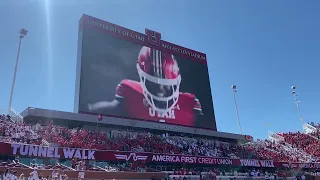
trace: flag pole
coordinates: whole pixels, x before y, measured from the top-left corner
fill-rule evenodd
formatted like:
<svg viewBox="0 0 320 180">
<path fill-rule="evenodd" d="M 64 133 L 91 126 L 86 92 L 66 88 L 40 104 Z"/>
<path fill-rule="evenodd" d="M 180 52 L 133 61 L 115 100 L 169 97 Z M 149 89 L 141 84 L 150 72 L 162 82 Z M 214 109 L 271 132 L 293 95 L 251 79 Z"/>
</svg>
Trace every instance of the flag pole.
<svg viewBox="0 0 320 180">
<path fill-rule="evenodd" d="M 232 85 L 232 89 L 233 93 L 234 103 L 236 111 L 237 118 L 238 122 L 239 130 L 240 130 L 240 134 L 243 134 L 242 131 L 240 119 L 239 115 L 237 102 L 236 99 L 236 94 L 237 90 L 236 89 L 236 85 Z"/>
<path fill-rule="evenodd" d="M 99 118 L 97 118 L 96 127 L 96 134 L 98 131 Z"/>
<path fill-rule="evenodd" d="M 103 118 L 101 114 L 99 114 L 97 120 L 96 128 L 96 132 L 98 132 L 99 121 L 103 120 Z"/>
<path fill-rule="evenodd" d="M 296 86 L 292 86 L 291 88 L 292 90 L 292 94 L 294 98 L 295 103 L 297 108 L 298 115 L 301 122 L 302 128 L 303 126 L 304 120 L 300 110 L 300 106 L 299 105 L 300 101 L 297 99 Z"/>
<path fill-rule="evenodd" d="M 19 30 L 19 40 L 18 51 L 17 53 L 15 65 L 13 77 L 11 90 L 10 93 L 10 97 L 8 107 L 8 113 L 12 112 L 11 111 L 12 102 L 13 96 L 15 85 L 16 78 L 18 66 L 19 61 L 20 51 L 22 39 L 26 36 L 28 31 L 22 28 L 22 29 Z"/>
</svg>

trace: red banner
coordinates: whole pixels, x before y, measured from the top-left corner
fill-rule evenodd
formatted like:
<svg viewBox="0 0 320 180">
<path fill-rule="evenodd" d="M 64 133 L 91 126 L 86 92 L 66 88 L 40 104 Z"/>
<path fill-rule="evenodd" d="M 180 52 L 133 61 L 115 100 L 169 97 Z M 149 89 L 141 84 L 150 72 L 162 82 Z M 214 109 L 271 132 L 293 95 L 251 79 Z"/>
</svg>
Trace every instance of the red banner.
<svg viewBox="0 0 320 180">
<path fill-rule="evenodd" d="M 181 163 L 184 164 L 198 164 L 219 165 L 242 166 L 249 167 L 286 168 L 299 168 L 320 169 L 320 163 L 300 163 L 278 162 L 271 160 L 240 159 L 235 159 L 212 157 L 193 156 L 183 155 L 165 154 L 143 153 L 128 152 L 95 150 L 83 149 L 67 148 L 55 147 L 41 146 L 26 144 L 18 144 L 0 143 L 0 154 L 4 155 L 13 156 L 21 156 L 43 158 L 71 159 L 74 157 L 81 159 L 97 160 L 102 161 L 128 161 L 132 162 L 136 161 L 155 162 Z"/>
</svg>

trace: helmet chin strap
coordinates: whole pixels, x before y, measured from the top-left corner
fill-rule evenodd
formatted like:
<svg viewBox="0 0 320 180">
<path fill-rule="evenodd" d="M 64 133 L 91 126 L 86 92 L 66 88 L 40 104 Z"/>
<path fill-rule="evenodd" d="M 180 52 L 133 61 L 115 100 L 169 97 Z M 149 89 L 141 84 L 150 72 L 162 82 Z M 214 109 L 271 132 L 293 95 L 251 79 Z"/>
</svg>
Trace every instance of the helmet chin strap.
<svg viewBox="0 0 320 180">
<path fill-rule="evenodd" d="M 147 89 L 144 89 L 143 92 L 145 98 L 150 107 L 154 110 L 160 113 L 166 113 L 172 110 L 172 108 L 173 110 L 176 104 L 177 104 L 179 95 L 179 91 L 177 91 L 177 92 L 173 94 L 172 98 L 165 100 L 166 106 L 166 108 L 164 109 L 156 107 L 156 105 L 154 101 L 155 100 L 157 100 L 157 98 L 155 98 L 150 92 L 149 93 Z M 169 107 L 168 102 L 171 100 L 173 100 L 173 104 Z"/>
<path fill-rule="evenodd" d="M 169 112 L 174 108 L 161 109 L 157 108 L 157 109 L 152 108 L 157 112 L 162 114 L 165 113 Z"/>
</svg>

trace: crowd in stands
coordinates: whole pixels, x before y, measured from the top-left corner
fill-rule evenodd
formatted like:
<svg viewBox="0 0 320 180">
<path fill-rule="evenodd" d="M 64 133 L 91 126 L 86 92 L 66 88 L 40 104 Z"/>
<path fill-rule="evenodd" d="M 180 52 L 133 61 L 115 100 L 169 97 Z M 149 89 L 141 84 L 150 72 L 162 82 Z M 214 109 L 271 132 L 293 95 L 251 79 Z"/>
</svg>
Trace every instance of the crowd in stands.
<svg viewBox="0 0 320 180">
<path fill-rule="evenodd" d="M 0 115 L 0 142 L 21 143 L 35 144 L 52 143 L 65 147 L 108 150 L 146 152 L 202 156 L 253 159 L 262 159 L 279 161 L 302 162 L 320 162 L 320 131 L 315 131 L 308 133 L 294 132 L 276 134 L 281 137 L 279 141 L 263 140 L 257 140 L 241 145 L 234 144 L 217 140 L 182 136 L 166 134 L 153 134 L 149 132 L 141 132 L 125 130 L 112 130 L 107 132 L 77 128 L 72 129 L 62 126 L 55 125 L 51 122 L 46 124 L 37 124 L 32 126 L 22 123 L 16 123 L 10 120 L 10 116 Z M 59 171 L 68 170 L 77 170 L 106 171 L 110 172 L 117 171 L 136 171 L 141 172 L 156 171 L 158 170 L 147 167 L 143 163 L 138 165 L 133 163 L 93 165 L 81 160 L 73 159 L 70 167 L 57 163 L 53 165 L 31 165 L 30 168 L 47 169 L 55 169 Z M 216 179 L 214 177 L 225 174 L 217 169 L 207 170 L 205 174 L 197 169 L 186 169 L 176 169 L 172 171 L 172 177 L 201 176 L 204 179 Z M 3 161 L 0 165 L 10 168 L 13 167 L 23 167 L 17 160 L 9 163 Z M 268 176 L 267 172 L 261 173 L 258 171 L 245 172 L 250 176 Z M 320 125 L 311 125 L 317 129 L 320 129 Z M 17 176 L 17 172 L 12 171 L 11 175 Z M 239 174 L 237 172 L 232 172 L 233 177 Z"/>
<path fill-rule="evenodd" d="M 311 175 L 315 176 L 320 174 L 317 172 L 305 172 L 289 171 L 285 171 L 277 170 L 273 172 L 269 172 L 266 170 L 252 169 L 242 170 L 238 172 L 237 169 L 230 170 L 228 171 L 220 170 L 216 168 L 206 168 L 202 171 L 197 171 L 197 169 L 190 169 L 182 168 L 180 169 L 176 169 L 173 171 L 166 171 L 169 175 L 170 179 L 175 180 L 179 179 L 183 180 L 184 179 L 194 179 L 192 178 L 198 176 L 203 180 L 207 179 L 211 180 L 215 180 L 219 178 L 220 179 L 254 179 L 258 180 L 259 179 L 272 180 L 277 179 L 280 177 L 292 177 L 292 179 L 296 179 L 303 180 L 307 179 L 306 175 Z"/>
<path fill-rule="evenodd" d="M 315 152 L 314 149 L 318 148 L 318 141 L 309 135 L 297 133 L 301 135 L 296 135 L 292 133 L 282 134 L 286 142 L 278 142 L 278 143 L 267 140 L 259 140 L 243 145 L 238 145 L 216 140 L 200 139 L 177 136 L 172 136 L 168 134 L 157 135 L 146 132 L 123 131 L 113 130 L 109 133 L 98 132 L 81 129 L 69 129 L 65 127 L 51 125 L 37 132 L 50 143 L 56 143 L 62 146 L 78 148 L 127 151 L 160 153 L 175 154 L 182 154 L 202 156 L 238 158 L 271 159 L 279 161 L 301 162 L 305 162 L 310 160 L 312 156 L 316 156 L 319 151 Z"/>
<path fill-rule="evenodd" d="M 146 152 L 174 154 L 182 154 L 202 156 L 238 158 L 270 159 L 278 161 L 303 162 L 311 161 L 318 161 L 320 158 L 320 141 L 315 137 L 319 133 L 314 131 L 311 135 L 298 132 L 278 133 L 285 140 L 282 142 L 277 142 L 266 140 L 258 140 L 242 145 L 238 145 L 211 139 L 200 139 L 169 135 L 170 134 L 152 134 L 149 132 L 137 132 L 121 130 L 113 130 L 107 133 L 77 128 L 71 129 L 61 126 L 54 125 L 53 122 L 43 125 L 37 124 L 32 128 L 25 124 L 20 124 L 12 122 L 9 117 L 2 115 L 0 122 L 0 141 L 40 144 L 44 141 L 48 143 L 54 143 L 60 146 L 67 147 L 92 149 L 125 151 Z"/>
<path fill-rule="evenodd" d="M 44 139 L 50 143 L 54 143 L 64 147 L 83 148 L 91 149 L 112 150 L 126 151 L 145 152 L 176 154 L 184 154 L 202 156 L 220 157 L 239 158 L 247 158 L 270 159 L 276 157 L 281 157 L 281 156 L 266 150 L 262 152 L 261 150 L 246 146 L 241 146 L 215 140 L 198 139 L 176 136 L 169 136 L 168 134 L 156 135 L 145 132 L 141 132 L 123 131 L 113 130 L 109 133 L 96 132 L 83 129 L 69 129 L 65 127 L 55 126 L 51 124 L 41 128 L 36 128 L 36 130 Z"/>
<path fill-rule="evenodd" d="M 307 134 L 298 132 L 290 132 L 288 133 L 281 133 L 281 135 L 285 138 L 285 142 L 289 144 L 294 148 L 299 149 L 301 149 L 307 153 L 314 156 L 314 158 L 318 159 L 320 156 L 320 151 L 319 153 L 320 147 L 320 141 L 317 139 Z"/>
<path fill-rule="evenodd" d="M 26 174 L 19 172 L 19 169 L 10 169 L 10 167 L 6 166 L 8 168 L 3 172 L 5 173 L 1 174 L 0 179 L 7 180 L 26 180 L 24 179 L 33 180 L 38 180 L 61 179 L 68 179 L 68 177 L 65 172 L 64 170 L 58 169 L 53 170 L 51 175 L 45 177 L 41 172 L 39 172 L 37 168 L 35 168 L 28 174 Z M 1 163 L 0 165 L 1 167 Z"/>
<path fill-rule="evenodd" d="M 10 116 L 2 115 L 0 115 L 0 142 L 8 142 L 15 143 L 19 142 L 20 143 L 37 144 L 41 144 L 41 142 L 42 138 L 36 133 L 32 130 L 31 131 L 31 127 L 25 124 L 14 123 L 10 120 Z"/>
<path fill-rule="evenodd" d="M 65 147 L 82 148 L 108 150 L 130 151 L 141 152 L 166 153 L 169 154 L 184 154 L 202 156 L 239 158 L 258 158 L 253 150 L 252 152 L 248 147 L 227 143 L 215 140 L 199 139 L 176 136 L 170 136 L 167 134 L 157 135 L 146 132 L 120 131 L 116 130 L 112 130 L 109 134 L 81 129 L 69 129 L 65 127 L 60 127 L 51 125 L 46 127 L 37 132 L 47 141 L 51 143 L 55 143 Z"/>
</svg>

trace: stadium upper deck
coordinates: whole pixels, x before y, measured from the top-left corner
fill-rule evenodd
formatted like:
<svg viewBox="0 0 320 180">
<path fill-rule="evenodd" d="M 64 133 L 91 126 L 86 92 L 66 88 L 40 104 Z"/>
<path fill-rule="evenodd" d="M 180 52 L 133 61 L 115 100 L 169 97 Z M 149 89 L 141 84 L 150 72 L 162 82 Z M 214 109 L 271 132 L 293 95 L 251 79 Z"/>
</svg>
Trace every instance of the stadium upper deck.
<svg viewBox="0 0 320 180">
<path fill-rule="evenodd" d="M 111 128 L 109 127 L 125 128 L 147 130 L 145 129 L 156 131 L 167 131 L 173 133 L 177 133 L 190 134 L 196 136 L 203 136 L 212 137 L 235 143 L 241 143 L 248 142 L 248 136 L 230 133 L 214 131 L 214 130 L 191 127 L 180 126 L 168 124 L 164 124 L 139 120 L 133 120 L 124 118 L 112 117 L 104 116 L 102 121 L 98 121 L 97 115 L 84 114 L 68 112 L 59 111 L 43 109 L 39 108 L 27 107 L 21 114 L 24 120 L 28 123 L 36 123 L 40 121 L 53 120 L 56 124 L 67 125 L 73 127 L 77 126 L 81 126 L 88 129 L 92 129 L 96 127 L 99 122 L 99 128 Z"/>
</svg>

